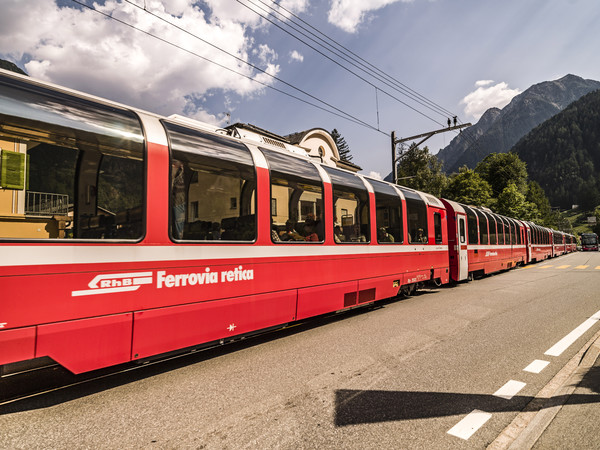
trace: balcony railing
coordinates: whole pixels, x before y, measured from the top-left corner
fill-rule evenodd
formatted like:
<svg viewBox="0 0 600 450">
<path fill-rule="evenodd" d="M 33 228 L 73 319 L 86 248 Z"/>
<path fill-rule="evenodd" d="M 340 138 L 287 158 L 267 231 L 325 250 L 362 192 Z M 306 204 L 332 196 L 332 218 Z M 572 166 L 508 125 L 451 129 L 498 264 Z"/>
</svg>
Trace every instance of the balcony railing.
<svg viewBox="0 0 600 450">
<path fill-rule="evenodd" d="M 25 212 L 26 214 L 42 216 L 68 215 L 69 196 L 65 194 L 43 193 L 42 192 L 26 191 L 26 199 Z"/>
</svg>

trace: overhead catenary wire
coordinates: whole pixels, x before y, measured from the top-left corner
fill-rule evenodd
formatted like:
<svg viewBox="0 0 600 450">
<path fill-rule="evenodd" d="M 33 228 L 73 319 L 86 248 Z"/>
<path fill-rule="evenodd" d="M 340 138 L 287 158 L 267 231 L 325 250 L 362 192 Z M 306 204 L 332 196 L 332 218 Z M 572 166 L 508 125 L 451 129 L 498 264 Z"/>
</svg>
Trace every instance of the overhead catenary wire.
<svg viewBox="0 0 600 450">
<path fill-rule="evenodd" d="M 379 76 L 384 78 L 392 84 L 394 88 L 408 97 L 437 112 L 446 117 L 453 117 L 457 115 L 434 102 L 401 82 L 350 50 L 303 19 L 279 3 L 274 0 L 270 0 L 271 3 L 276 5 L 288 14 L 301 22 L 311 29 L 315 31 L 318 35 L 283 14 L 262 0 L 247 0 L 253 2 L 259 2 L 286 19 L 284 20 L 276 18 L 283 23 L 290 22 L 309 33 L 314 39 L 300 32 L 303 36 L 307 37 L 317 44 L 315 38 L 324 44 L 318 44 L 324 48 L 330 47 L 329 51 L 339 56 L 339 54 L 332 51 L 341 52 L 344 56 L 353 60 L 352 64 L 379 80 Z M 294 36 L 294 37 L 302 42 L 302 40 Z M 322 35 L 325 39 L 318 36 Z M 425 102 L 430 106 L 424 105 Z M 297 30 L 290 26 L 291 29 Z"/>
<path fill-rule="evenodd" d="M 103 12 L 78 0 L 71 0 L 75 3 L 91 10 L 109 19 L 114 20 L 126 26 L 185 52 L 259 84 L 280 93 L 288 96 L 309 105 L 357 124 L 378 132 L 387 136 L 387 133 L 382 132 L 372 125 L 326 102 L 299 88 L 236 56 L 201 38 L 171 22 L 134 3 L 129 0 L 124 1 L 167 23 L 219 50 L 260 72 L 311 98 L 317 102 L 327 106 L 330 110 L 324 107 L 294 95 L 247 75 L 237 71 L 172 42 L 109 14 Z"/>
<path fill-rule="evenodd" d="M 411 100 L 444 117 L 455 117 L 460 124 L 462 122 L 455 113 L 448 110 L 412 89 L 347 48 L 274 0 L 269 1 L 287 13 L 289 17 L 282 13 L 277 9 L 261 0 L 245 0 L 250 3 L 291 29 L 314 42 L 322 48 L 345 61 L 370 76 L 404 95 Z M 362 77 L 342 65 L 339 61 L 335 61 L 306 42 L 301 38 L 286 30 L 239 0 L 237 2 L 307 46 L 364 81 Z M 463 130 L 463 138 L 473 145 L 478 145 L 477 140 L 473 136 L 470 130 Z M 384 90 L 367 81 L 375 90 L 379 90 L 394 99 L 407 106 L 405 103 L 392 96 Z M 295 18 L 317 33 L 318 35 L 293 20 L 291 17 Z M 278 15 L 269 12 L 256 4 L 257 2 L 263 5 Z M 425 114 L 427 118 L 443 126 L 444 125 Z M 304 30 L 307 34 L 290 25 L 291 23 Z M 421 112 L 409 106 L 410 108 L 423 115 Z"/>
<path fill-rule="evenodd" d="M 355 76 L 364 82 L 375 88 L 377 86 L 365 78 L 319 50 L 310 44 L 302 40 L 279 25 L 272 20 L 264 16 L 239 0 L 235 0 L 240 4 L 261 17 L 279 29 L 302 42 L 310 48 L 332 62 Z M 383 89 L 379 88 L 380 91 L 417 113 L 440 125 L 444 125 L 442 123 L 433 118 L 428 115 L 405 102 Z M 445 118 L 448 114 L 442 114 Z M 346 59 L 342 57 L 345 61 L 350 62 Z M 253 3 L 254 7 L 258 5 Z M 383 83 L 389 86 L 389 83 Z M 272 14 L 266 13 L 272 16 Z M 434 110 L 432 111 L 440 113 Z"/>
</svg>

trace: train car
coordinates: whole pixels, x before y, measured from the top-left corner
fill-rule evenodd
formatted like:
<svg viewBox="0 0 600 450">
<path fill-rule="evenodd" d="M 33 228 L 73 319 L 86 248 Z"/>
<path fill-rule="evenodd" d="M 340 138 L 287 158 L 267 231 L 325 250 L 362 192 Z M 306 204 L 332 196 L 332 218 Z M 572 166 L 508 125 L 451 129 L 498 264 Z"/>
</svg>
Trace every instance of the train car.
<svg viewBox="0 0 600 450">
<path fill-rule="evenodd" d="M 446 199 L 441 199 L 448 212 L 449 258 L 451 279 L 455 281 L 465 280 L 475 275 L 488 274 L 515 267 L 526 262 L 525 228 L 522 223 L 516 220 L 496 214 L 490 211 L 465 205 Z"/>
<path fill-rule="evenodd" d="M 566 237 L 565 233 L 557 230 L 552 230 L 553 253 L 553 257 L 561 256 L 567 252 L 567 246 Z"/>
<path fill-rule="evenodd" d="M 565 241 L 566 253 L 571 253 L 575 251 L 576 251 L 576 240 L 575 236 L 568 233 L 565 233 Z"/>
<path fill-rule="evenodd" d="M 545 260 L 553 256 L 552 230 L 535 224 L 531 222 L 524 221 L 523 223 L 526 229 L 527 245 L 527 263 L 533 263 Z"/>
<path fill-rule="evenodd" d="M 422 282 L 448 283 L 449 279 L 447 212 L 443 202 L 432 196 L 346 171 L 314 160 L 286 143 L 271 139 L 249 140 L 231 136 L 234 132 L 195 122 L 163 117 L 0 70 L 0 142 L 2 165 L 0 187 L 0 367 L 50 358 L 75 373 L 143 359 L 166 352 L 223 341 L 322 314 L 356 307 L 412 290 Z"/>
</svg>

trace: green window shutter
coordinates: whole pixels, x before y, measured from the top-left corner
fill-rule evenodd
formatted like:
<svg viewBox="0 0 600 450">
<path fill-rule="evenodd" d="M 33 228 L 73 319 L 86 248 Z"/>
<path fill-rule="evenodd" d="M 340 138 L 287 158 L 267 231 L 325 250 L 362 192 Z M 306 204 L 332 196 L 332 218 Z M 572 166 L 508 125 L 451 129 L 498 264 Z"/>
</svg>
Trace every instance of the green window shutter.
<svg viewBox="0 0 600 450">
<path fill-rule="evenodd" d="M 26 154 L 3 150 L 2 149 L 0 161 L 0 187 L 11 189 L 22 190 L 25 188 L 25 162 Z"/>
</svg>

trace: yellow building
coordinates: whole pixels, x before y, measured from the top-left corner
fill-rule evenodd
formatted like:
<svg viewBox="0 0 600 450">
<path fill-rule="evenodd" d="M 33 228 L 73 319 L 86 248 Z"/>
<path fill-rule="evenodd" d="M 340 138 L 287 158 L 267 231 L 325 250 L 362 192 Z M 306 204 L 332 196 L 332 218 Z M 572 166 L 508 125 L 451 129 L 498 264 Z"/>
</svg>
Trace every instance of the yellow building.
<svg viewBox="0 0 600 450">
<path fill-rule="evenodd" d="M 0 238 L 15 238 L 42 239 L 64 237 L 65 229 L 70 221 L 68 217 L 68 201 L 65 196 L 48 193 L 38 193 L 27 190 L 28 181 L 27 176 L 27 153 L 29 144 L 23 141 L 2 137 L 0 143 Z"/>
</svg>

